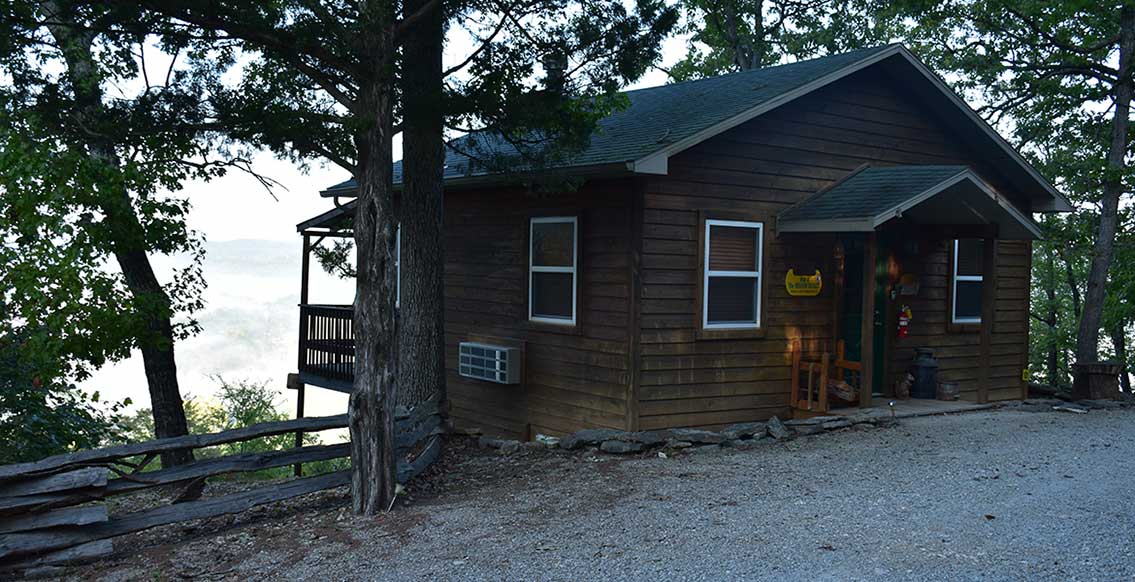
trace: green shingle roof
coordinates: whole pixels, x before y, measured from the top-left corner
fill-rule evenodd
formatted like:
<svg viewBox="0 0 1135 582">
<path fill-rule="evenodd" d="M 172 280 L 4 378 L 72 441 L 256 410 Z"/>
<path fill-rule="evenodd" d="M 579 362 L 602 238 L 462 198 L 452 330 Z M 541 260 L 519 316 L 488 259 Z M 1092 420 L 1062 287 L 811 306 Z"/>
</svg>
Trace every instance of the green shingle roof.
<svg viewBox="0 0 1135 582">
<path fill-rule="evenodd" d="M 867 167 L 827 189 L 823 190 L 782 212 L 777 218 L 781 221 L 828 220 L 872 218 L 903 203 L 945 181 L 967 171 L 967 167 L 959 165 L 913 165 L 890 167 Z"/>
<path fill-rule="evenodd" d="M 558 164 L 559 168 L 594 166 L 627 162 L 640 159 L 822 78 L 893 47 L 889 45 L 854 51 L 756 70 L 626 92 L 630 105 L 600 121 L 588 147 Z M 503 140 L 487 134 L 475 134 L 456 138 L 447 149 L 445 179 L 485 175 L 460 150 L 508 156 L 517 152 Z M 353 179 L 328 188 L 327 192 L 354 190 L 356 185 Z M 394 183 L 401 183 L 401 162 L 395 162 Z"/>
</svg>

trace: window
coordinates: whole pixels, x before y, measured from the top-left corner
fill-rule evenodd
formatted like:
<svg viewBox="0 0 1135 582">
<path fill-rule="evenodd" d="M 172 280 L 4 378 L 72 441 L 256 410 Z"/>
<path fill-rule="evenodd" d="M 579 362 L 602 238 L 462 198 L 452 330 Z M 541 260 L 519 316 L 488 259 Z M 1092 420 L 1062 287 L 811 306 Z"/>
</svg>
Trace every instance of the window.
<svg viewBox="0 0 1135 582">
<path fill-rule="evenodd" d="M 755 329 L 760 327 L 761 267 L 763 260 L 763 223 L 717 220 L 706 220 L 703 292 L 703 329 Z"/>
<path fill-rule="evenodd" d="M 983 241 L 979 239 L 963 239 L 954 241 L 954 254 L 952 322 L 957 323 L 981 323 L 981 304 L 983 273 Z"/>
<path fill-rule="evenodd" d="M 568 325 L 575 325 L 577 244 L 577 218 L 573 217 L 544 217 L 532 218 L 530 224 L 529 275 L 529 320 Z"/>
</svg>

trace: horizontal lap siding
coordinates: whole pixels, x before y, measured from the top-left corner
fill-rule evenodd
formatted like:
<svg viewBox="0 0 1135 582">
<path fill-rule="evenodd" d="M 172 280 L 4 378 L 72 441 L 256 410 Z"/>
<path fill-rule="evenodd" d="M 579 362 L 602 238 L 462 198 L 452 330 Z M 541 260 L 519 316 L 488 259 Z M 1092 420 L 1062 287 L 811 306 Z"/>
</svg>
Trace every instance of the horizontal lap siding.
<svg viewBox="0 0 1135 582">
<path fill-rule="evenodd" d="M 461 426 L 482 428 L 486 433 L 520 439 L 538 433 L 559 435 L 587 427 L 625 427 L 629 372 L 629 216 L 633 184 L 619 181 L 598 187 L 586 186 L 576 193 L 537 195 L 514 192 L 457 191 L 446 196 L 446 340 L 449 395 L 453 417 Z M 528 323 L 528 219 L 534 215 L 579 215 L 579 240 L 577 329 Z M 458 342 L 487 337 L 525 342 L 525 384 L 510 386 L 461 378 L 456 371 Z"/>
<path fill-rule="evenodd" d="M 746 123 L 669 158 L 669 175 L 646 180 L 643 212 L 640 310 L 640 426 L 645 429 L 673 426 L 719 427 L 730 423 L 788 414 L 789 347 L 793 339 L 803 339 L 806 351 L 832 350 L 833 284 L 829 258 L 835 240 L 831 237 L 800 235 L 774 236 L 775 217 L 780 211 L 840 179 L 863 164 L 969 164 L 996 187 L 1003 187 L 999 176 L 983 171 L 984 161 L 972 159 L 936 120 L 924 113 L 916 102 L 901 97 L 891 81 L 866 71 Z M 721 217 L 761 221 L 770 232 L 766 235 L 763 310 L 764 337 L 741 339 L 697 339 L 696 303 L 700 302 L 699 211 L 707 218 Z M 1027 306 L 1027 270 L 1004 270 L 1005 297 L 997 305 L 1006 322 L 996 328 L 993 351 L 1007 363 L 993 368 L 991 398 L 1004 397 L 1019 386 L 1019 358 L 1026 346 L 1022 305 Z M 783 285 L 788 268 L 817 263 L 824 274 L 824 290 L 818 298 L 788 297 Z M 945 334 L 945 321 L 931 309 L 915 310 L 919 333 L 948 345 L 952 341 L 963 359 L 977 339 Z M 944 280 L 944 262 L 923 286 L 934 296 L 935 280 Z M 965 372 L 948 358 L 943 377 L 958 377 Z M 1001 254 L 1018 256 L 1021 246 L 1006 245 Z M 946 299 L 926 299 L 940 309 Z"/>
<path fill-rule="evenodd" d="M 1019 241 L 998 241 L 998 289 L 995 320 L 991 344 L 991 361 L 987 363 L 979 360 L 980 334 L 974 326 L 951 326 L 949 242 L 945 241 L 922 241 L 919 246 L 922 251 L 918 257 L 896 257 L 904 272 L 917 273 L 920 279 L 920 293 L 914 297 L 900 297 L 890 309 L 897 314 L 897 303 L 910 305 L 913 315 L 908 338 L 892 338 L 892 348 L 887 381 L 892 385 L 906 372 L 914 358 L 914 347 L 932 348 L 939 363 L 939 380 L 959 383 L 962 399 L 977 400 L 979 370 L 982 365 L 991 365 L 989 400 L 1019 399 L 1023 397 L 1022 370 L 1027 360 L 1027 327 L 1030 244 Z M 894 325 L 887 325 L 888 332 L 894 334 Z M 889 320 L 892 324 L 896 314 L 889 314 Z"/>
</svg>

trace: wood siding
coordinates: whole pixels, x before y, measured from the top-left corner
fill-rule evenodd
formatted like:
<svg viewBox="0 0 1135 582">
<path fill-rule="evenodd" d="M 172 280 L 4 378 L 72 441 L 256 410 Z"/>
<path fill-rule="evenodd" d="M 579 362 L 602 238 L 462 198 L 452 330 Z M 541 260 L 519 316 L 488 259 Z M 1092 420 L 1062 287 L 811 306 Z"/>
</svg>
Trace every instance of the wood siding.
<svg viewBox="0 0 1135 582">
<path fill-rule="evenodd" d="M 673 426 L 719 427 L 730 423 L 788 414 L 789 345 L 793 339 L 802 339 L 805 351 L 834 350 L 831 257 L 834 237 L 775 235 L 775 214 L 866 164 L 967 164 L 1013 201 L 1025 200 L 981 160 L 969 155 L 947 129 L 880 72 L 864 71 L 704 142 L 670 158 L 668 175 L 645 179 L 642 211 L 640 323 L 641 383 L 639 390 L 640 426 L 645 429 Z M 710 338 L 702 334 L 697 310 L 701 300 L 700 243 L 706 218 L 760 221 L 766 225 L 762 330 L 748 336 Z M 1007 242 L 1002 245 L 998 321 L 994 334 L 991 400 L 1021 397 L 1020 373 L 1027 349 L 1028 244 Z M 946 257 L 932 252 L 925 265 L 924 294 L 919 296 L 912 336 L 943 350 L 943 379 L 960 381 L 965 395 L 975 394 L 977 333 L 946 334 L 944 289 Z M 807 273 L 813 264 L 825 272 L 824 291 L 817 297 L 788 297 L 783 285 L 788 268 Z M 911 340 L 895 351 L 887 368 L 895 371 L 908 365 Z"/>
<path fill-rule="evenodd" d="M 889 303 L 887 328 L 891 333 L 890 355 L 885 385 L 890 388 L 906 371 L 914 357 L 914 347 L 932 348 L 939 363 L 939 380 L 959 383 L 962 400 L 977 400 L 979 369 L 983 364 L 979 359 L 979 324 L 951 324 L 951 241 L 920 241 L 920 254 L 913 257 L 896 256 L 893 260 L 902 271 L 920 274 L 920 291 L 915 297 L 900 297 Z M 1023 399 L 1025 387 L 1022 372 L 1027 363 L 1028 301 L 1030 243 L 1023 241 L 998 241 L 996 315 L 992 335 L 989 401 Z M 899 303 L 910 305 L 913 315 L 908 338 L 896 338 L 894 332 Z"/>
<path fill-rule="evenodd" d="M 446 359 L 452 416 L 460 426 L 482 428 L 486 433 L 514 438 L 530 438 L 539 433 L 557 435 L 588 427 L 626 428 L 627 422 L 626 402 L 630 375 L 630 227 L 634 182 L 624 181 L 585 187 L 577 192 L 538 195 L 516 191 L 454 191 L 446 195 Z M 573 327 L 528 322 L 528 251 L 529 219 L 533 216 L 578 216 L 578 280 L 577 325 Z M 525 348 L 525 382 L 521 385 L 503 385 L 460 377 L 455 370 L 459 341 L 490 341 Z"/>
</svg>

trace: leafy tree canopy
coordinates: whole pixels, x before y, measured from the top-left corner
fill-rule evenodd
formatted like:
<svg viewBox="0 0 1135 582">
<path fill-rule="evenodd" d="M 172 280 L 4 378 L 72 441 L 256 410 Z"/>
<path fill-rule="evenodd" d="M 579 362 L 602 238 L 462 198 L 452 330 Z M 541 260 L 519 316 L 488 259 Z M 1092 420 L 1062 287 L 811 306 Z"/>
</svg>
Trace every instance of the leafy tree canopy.
<svg viewBox="0 0 1135 582">
<path fill-rule="evenodd" d="M 876 2 L 869 0 L 836 1 L 832 0 L 682 0 L 679 5 L 683 11 L 684 21 L 682 31 L 688 35 L 686 56 L 666 72 L 676 82 L 781 64 L 786 56 L 798 59 L 836 53 L 890 41 L 892 33 L 886 20 L 875 19 Z"/>
<path fill-rule="evenodd" d="M 0 15 L 6 33 L 0 41 L 0 260 L 6 266 L 0 300 L 9 307 L 38 374 L 45 378 L 82 378 L 106 362 L 126 357 L 131 349 L 145 343 L 168 342 L 145 325 L 151 316 L 181 315 L 174 323 L 174 338 L 182 338 L 199 330 L 191 314 L 201 307 L 201 237 L 184 225 L 189 202 L 174 194 L 186 180 L 214 178 L 230 167 L 249 167 L 236 151 L 220 159 L 211 154 L 208 130 L 213 119 L 201 96 L 219 68 L 205 71 L 187 68 L 176 56 L 188 49 L 122 24 L 122 14 L 89 4 L 22 1 L 7 4 Z M 165 297 L 132 294 L 122 273 L 111 265 L 117 250 L 130 247 L 152 254 L 188 254 L 193 261 L 164 284 Z M 117 160 L 108 160 L 92 154 L 92 143 L 111 144 Z M 84 79 L 96 79 L 97 88 L 76 78 L 81 67 Z M 123 228 L 131 216 L 141 229 Z"/>
</svg>

